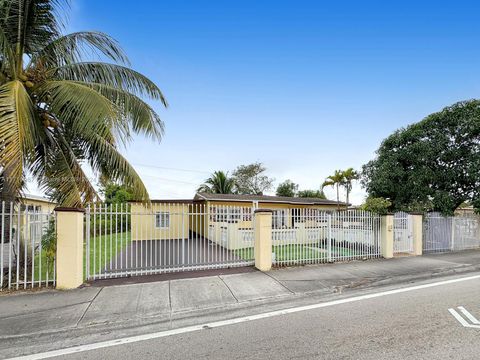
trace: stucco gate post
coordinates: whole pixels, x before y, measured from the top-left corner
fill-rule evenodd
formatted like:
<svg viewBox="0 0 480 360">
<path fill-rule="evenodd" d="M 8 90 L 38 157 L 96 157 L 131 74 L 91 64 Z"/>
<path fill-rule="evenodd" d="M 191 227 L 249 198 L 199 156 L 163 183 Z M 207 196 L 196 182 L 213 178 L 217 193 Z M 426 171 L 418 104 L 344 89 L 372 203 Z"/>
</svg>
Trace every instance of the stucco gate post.
<svg viewBox="0 0 480 360">
<path fill-rule="evenodd" d="M 393 228 L 394 224 L 394 214 L 388 214 L 381 217 L 381 253 L 382 257 L 388 259 L 393 258 L 393 254 L 394 232 Z"/>
<path fill-rule="evenodd" d="M 272 267 L 272 215 L 273 211 L 269 209 L 256 209 L 254 214 L 255 218 L 254 231 L 255 236 L 254 249 L 255 267 L 262 271 L 269 271 Z"/>
<path fill-rule="evenodd" d="M 423 251 L 423 214 L 421 213 L 411 213 L 412 219 L 413 244 L 413 255 L 418 256 L 422 255 Z"/>
<path fill-rule="evenodd" d="M 83 284 L 84 278 L 84 249 L 83 245 L 84 235 L 84 209 L 74 208 L 59 207 L 55 208 L 56 216 L 57 241 L 56 258 L 56 287 L 59 289 L 73 289 L 78 287 Z"/>
</svg>

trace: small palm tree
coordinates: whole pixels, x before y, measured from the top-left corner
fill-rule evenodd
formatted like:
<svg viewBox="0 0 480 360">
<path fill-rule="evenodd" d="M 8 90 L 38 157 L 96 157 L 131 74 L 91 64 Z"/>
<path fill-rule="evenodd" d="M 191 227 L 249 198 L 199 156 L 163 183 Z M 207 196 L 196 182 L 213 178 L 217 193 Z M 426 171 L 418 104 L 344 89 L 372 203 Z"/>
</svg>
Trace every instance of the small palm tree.
<svg viewBox="0 0 480 360">
<path fill-rule="evenodd" d="M 352 168 L 351 167 L 343 171 L 343 176 L 344 178 L 342 184 L 345 188 L 346 192 L 346 201 L 348 207 L 349 201 L 349 196 L 351 192 L 352 188 L 353 182 L 354 181 L 359 179 L 359 173 Z"/>
<path fill-rule="evenodd" d="M 323 184 L 322 185 L 322 190 L 327 186 L 331 186 L 335 188 L 336 188 L 336 192 L 337 208 L 341 207 L 340 206 L 339 193 L 339 189 L 342 184 L 344 180 L 344 176 L 342 171 L 340 170 L 335 170 L 334 174 L 327 177 Z"/>
<path fill-rule="evenodd" d="M 234 194 L 235 184 L 235 180 L 227 175 L 229 174 L 222 171 L 215 171 L 209 178 L 205 180 L 204 184 L 199 187 L 197 191 L 202 192 L 220 194 Z"/>
<path fill-rule="evenodd" d="M 148 199 L 148 193 L 138 174 L 117 149 L 118 142 L 126 144 L 133 134 L 138 133 L 160 140 L 163 134 L 163 123 L 155 111 L 142 98 L 157 100 L 168 106 L 160 90 L 151 80 L 129 68 L 129 61 L 117 42 L 102 32 L 80 32 L 64 35 L 62 21 L 56 15 L 64 10 L 69 0 L 2 0 L 0 4 L 0 155 L 1 198 L 16 198 L 24 185 L 25 172 L 31 172 L 49 195 L 63 206 L 80 206 L 99 197 L 85 170 L 85 166 L 90 167 L 96 175 L 125 184 L 134 190 L 136 199 Z"/>
</svg>

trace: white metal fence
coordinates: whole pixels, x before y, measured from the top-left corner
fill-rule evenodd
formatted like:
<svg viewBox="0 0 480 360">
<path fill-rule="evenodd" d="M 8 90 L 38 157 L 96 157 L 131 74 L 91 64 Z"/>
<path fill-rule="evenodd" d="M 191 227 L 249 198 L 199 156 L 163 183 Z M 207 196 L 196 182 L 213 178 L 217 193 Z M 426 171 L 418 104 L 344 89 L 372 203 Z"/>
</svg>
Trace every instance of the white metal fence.
<svg viewBox="0 0 480 360">
<path fill-rule="evenodd" d="M 0 277 L 0 289 L 23 289 L 55 285 L 55 214 L 46 212 L 42 212 L 31 206 L 26 206 L 16 203 L 0 202 L 0 266 L 1 270 Z"/>
<path fill-rule="evenodd" d="M 272 242 L 273 264 L 277 266 L 284 266 L 298 264 L 309 264 L 381 257 L 380 240 L 380 232 L 381 220 L 379 216 L 364 211 L 356 210 L 328 212 L 316 209 L 299 208 L 279 211 L 274 211 L 273 216 Z"/>
<path fill-rule="evenodd" d="M 394 239 L 393 250 L 394 254 L 408 254 L 414 252 L 413 241 L 413 220 L 412 215 L 405 212 L 398 212 L 394 214 L 394 222 L 393 226 L 394 232 Z"/>
<path fill-rule="evenodd" d="M 475 214 L 458 216 L 443 216 L 438 213 L 429 213 L 424 217 L 423 236 L 423 251 L 427 253 L 432 252 L 438 252 L 455 251 L 480 248 L 480 217 Z"/>
<path fill-rule="evenodd" d="M 154 274 L 173 272 L 225 268 L 253 265 L 253 213 L 251 208 L 222 206 L 207 206 L 203 204 L 181 203 L 165 203 L 112 205 L 98 204 L 88 207 L 86 213 L 86 265 L 86 279 L 95 279 Z"/>
</svg>

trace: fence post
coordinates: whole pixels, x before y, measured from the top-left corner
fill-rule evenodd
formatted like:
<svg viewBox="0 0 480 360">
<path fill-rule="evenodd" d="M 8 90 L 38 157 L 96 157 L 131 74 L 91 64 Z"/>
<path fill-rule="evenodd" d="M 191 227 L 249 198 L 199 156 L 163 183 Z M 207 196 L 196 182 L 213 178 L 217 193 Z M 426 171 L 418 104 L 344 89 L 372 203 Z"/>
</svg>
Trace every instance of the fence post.
<svg viewBox="0 0 480 360">
<path fill-rule="evenodd" d="M 255 267 L 262 271 L 267 271 L 271 270 L 272 264 L 272 215 L 273 211 L 269 209 L 255 209 L 255 224 L 254 228 L 255 234 L 254 249 Z"/>
<path fill-rule="evenodd" d="M 83 245 L 84 235 L 84 225 L 83 221 L 85 209 L 73 208 L 59 207 L 55 209 L 57 220 L 57 238 L 56 261 L 56 287 L 60 289 L 73 289 L 82 285 L 84 279 L 83 274 L 83 269 L 84 265 L 83 261 L 84 253 Z"/>
<path fill-rule="evenodd" d="M 411 213 L 412 218 L 413 246 L 413 255 L 418 256 L 422 255 L 423 249 L 423 214 L 421 213 Z"/>
<path fill-rule="evenodd" d="M 388 259 L 393 257 L 393 249 L 394 235 L 393 228 L 394 218 L 393 214 L 388 214 L 381 217 L 381 251 L 382 257 Z"/>
<path fill-rule="evenodd" d="M 330 264 L 332 261 L 332 215 L 330 214 L 328 214 L 327 223 L 328 235 L 327 254 L 327 260 Z"/>
</svg>

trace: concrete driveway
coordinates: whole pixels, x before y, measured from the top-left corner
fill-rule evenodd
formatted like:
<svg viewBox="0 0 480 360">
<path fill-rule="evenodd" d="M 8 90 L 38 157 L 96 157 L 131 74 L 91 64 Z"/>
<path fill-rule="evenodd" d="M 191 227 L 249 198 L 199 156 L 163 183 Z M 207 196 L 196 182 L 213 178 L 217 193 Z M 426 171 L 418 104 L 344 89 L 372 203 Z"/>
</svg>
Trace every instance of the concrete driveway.
<svg viewBox="0 0 480 360">
<path fill-rule="evenodd" d="M 181 271 L 187 269 L 193 270 L 203 268 L 210 268 L 219 267 L 244 263 L 244 261 L 232 251 L 202 237 L 193 234 L 187 239 L 157 240 L 153 240 L 133 241 L 110 262 L 110 267 L 102 272 L 109 274 L 129 271 L 164 272 Z"/>
</svg>

